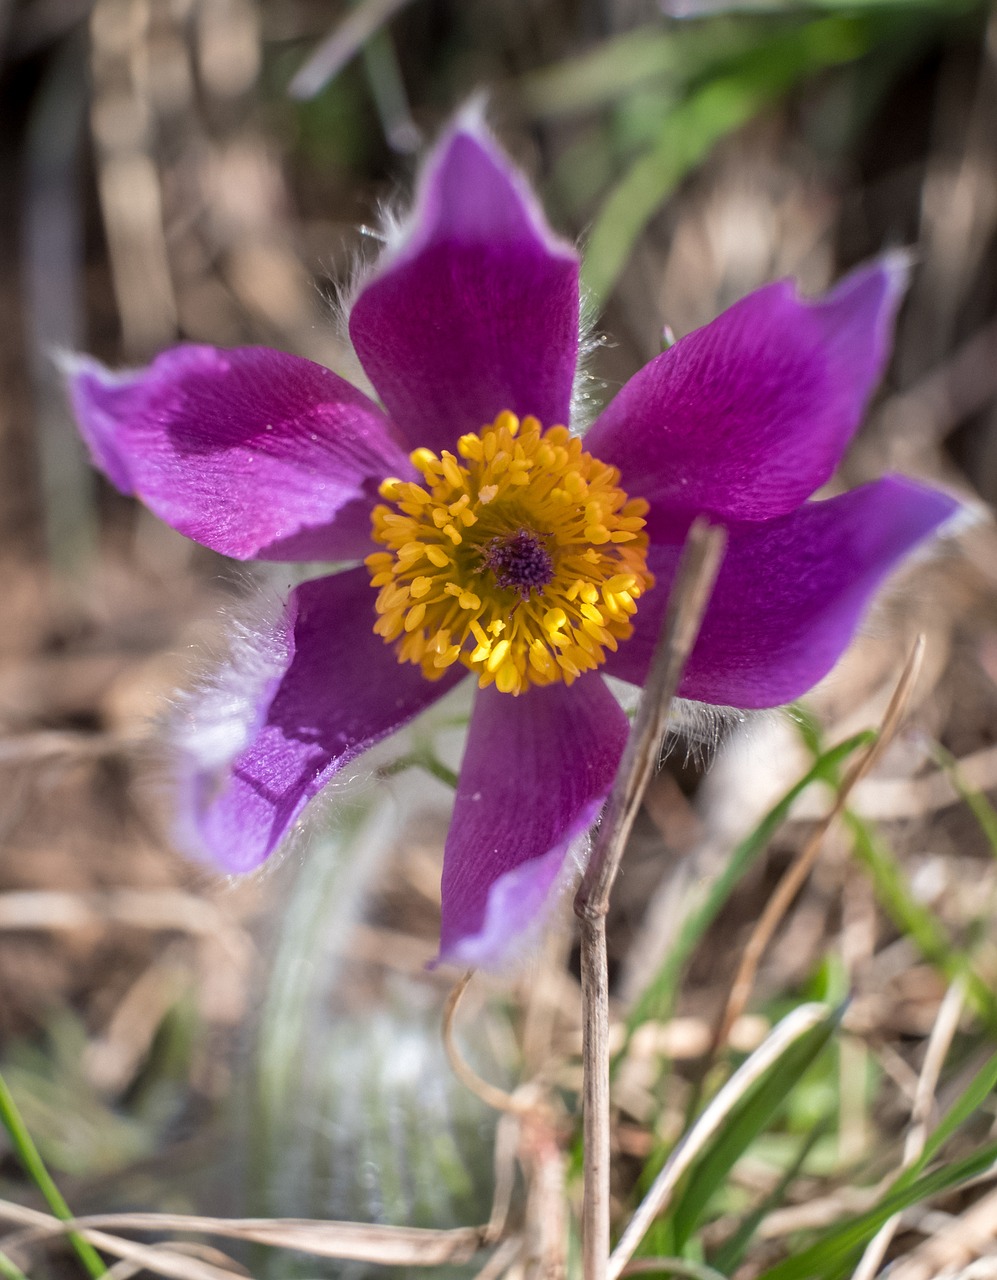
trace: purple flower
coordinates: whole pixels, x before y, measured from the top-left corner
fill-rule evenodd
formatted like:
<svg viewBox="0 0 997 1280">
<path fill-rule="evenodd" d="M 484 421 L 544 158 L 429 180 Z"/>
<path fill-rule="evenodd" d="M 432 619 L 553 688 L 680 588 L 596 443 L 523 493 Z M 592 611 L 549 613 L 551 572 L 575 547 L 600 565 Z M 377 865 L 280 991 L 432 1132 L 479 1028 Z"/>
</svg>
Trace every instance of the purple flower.
<svg viewBox="0 0 997 1280">
<path fill-rule="evenodd" d="M 166 352 L 143 372 L 115 376 L 89 359 L 71 370 L 73 404 L 95 460 L 111 480 L 187 536 L 236 559 L 355 561 L 357 565 L 294 589 L 276 628 L 263 631 L 232 683 L 234 701 L 251 704 L 231 728 L 191 743 L 181 821 L 186 840 L 227 871 L 246 871 L 266 859 L 331 775 L 440 698 L 470 671 L 479 682 L 445 855 L 441 956 L 460 963 L 499 966 L 541 917 L 578 840 L 597 818 L 613 779 L 629 724 L 601 674 L 643 682 L 686 528 L 701 511 L 728 527 L 728 552 L 680 693 L 687 698 L 750 709 L 782 704 L 809 689 L 838 660 L 877 585 L 904 555 L 955 512 L 953 499 L 902 478 L 888 477 L 827 501 L 807 501 L 834 471 L 885 364 L 904 272 L 892 257 L 858 270 L 818 302 L 800 300 L 789 282 L 764 287 L 654 359 L 625 385 L 581 442 L 567 431 L 578 352 L 578 255 L 552 233 L 525 182 L 477 121 L 464 121 L 444 136 L 424 167 L 413 213 L 351 306 L 350 336 L 381 404 L 314 363 L 269 349 L 187 346 Z"/>
</svg>

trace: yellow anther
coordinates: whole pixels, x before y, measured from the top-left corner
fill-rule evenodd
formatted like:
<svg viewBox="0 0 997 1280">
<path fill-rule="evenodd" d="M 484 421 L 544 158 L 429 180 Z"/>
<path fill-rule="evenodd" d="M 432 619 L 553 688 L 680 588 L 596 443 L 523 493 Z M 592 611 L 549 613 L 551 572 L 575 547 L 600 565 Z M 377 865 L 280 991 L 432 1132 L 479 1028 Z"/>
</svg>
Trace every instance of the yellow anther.
<svg viewBox="0 0 997 1280">
<path fill-rule="evenodd" d="M 444 451 L 441 457 L 441 464 L 444 477 L 456 490 L 462 486 L 464 477 L 452 453 Z"/>
<path fill-rule="evenodd" d="M 505 659 L 511 647 L 511 641 L 503 639 L 497 642 L 492 649 L 490 654 L 486 662 L 486 669 L 490 672 L 496 672 Z"/>
<path fill-rule="evenodd" d="M 483 456 L 482 439 L 474 433 L 468 433 L 459 438 L 457 448 L 460 455 L 469 460 L 480 460 Z"/>
<path fill-rule="evenodd" d="M 404 628 L 406 632 L 412 632 L 421 626 L 427 610 L 425 603 L 419 603 L 411 608 L 407 613 L 404 624 Z"/>
<path fill-rule="evenodd" d="M 439 461 L 434 453 L 427 448 L 418 448 L 410 454 L 410 459 L 415 467 L 425 474 L 427 470 L 432 471 L 438 467 Z"/>
<path fill-rule="evenodd" d="M 522 680 L 515 667 L 510 663 L 506 663 L 497 670 L 495 680 L 496 686 L 502 693 L 518 693 L 522 686 Z"/>
<path fill-rule="evenodd" d="M 638 599 L 654 583 L 646 568 L 645 502 L 630 498 L 618 487 L 619 473 L 585 453 L 583 444 L 560 424 L 544 431 L 536 419 L 502 412 L 491 425 L 459 438 L 453 453 L 416 449 L 410 456 L 425 483 L 389 478 L 379 488 L 384 502 L 373 511 L 373 538 L 379 548 L 364 561 L 377 593 L 375 632 L 394 647 L 399 661 L 418 664 L 428 679 L 437 679 L 457 661 L 473 671 L 481 684 L 514 695 L 557 681 L 570 682 L 605 662 L 605 654 L 630 636 Z"/>
</svg>

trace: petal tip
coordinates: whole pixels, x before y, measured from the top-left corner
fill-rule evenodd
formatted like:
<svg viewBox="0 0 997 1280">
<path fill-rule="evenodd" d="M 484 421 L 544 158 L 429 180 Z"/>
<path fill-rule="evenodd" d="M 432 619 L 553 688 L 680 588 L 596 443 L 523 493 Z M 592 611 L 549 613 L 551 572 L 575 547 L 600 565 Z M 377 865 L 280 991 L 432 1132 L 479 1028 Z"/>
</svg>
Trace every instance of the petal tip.
<svg viewBox="0 0 997 1280">
<path fill-rule="evenodd" d="M 474 95 L 437 140 L 422 162 L 412 208 L 407 218 L 399 220 L 374 275 L 400 259 L 413 254 L 433 240 L 447 238 L 470 242 L 520 239 L 525 232 L 537 236 L 550 254 L 577 264 L 579 256 L 573 244 L 554 233 L 529 182 L 498 141 L 486 120 L 484 95 Z"/>
<path fill-rule="evenodd" d="M 520 970 L 539 947 L 547 924 L 558 906 L 578 880 L 588 852 L 589 830 L 598 816 L 602 803 L 601 798 L 580 814 L 571 835 L 545 854 L 502 875 L 490 887 L 483 921 L 475 932 L 446 937 L 432 966 L 445 964 L 503 974 Z"/>
<path fill-rule="evenodd" d="M 52 358 L 64 380 L 71 409 L 94 464 L 121 493 L 134 495 L 135 483 L 123 449 L 117 439 L 123 414 L 127 415 L 127 393 L 138 375 L 132 371 L 115 372 L 88 355 L 61 349 L 54 352 Z"/>
</svg>

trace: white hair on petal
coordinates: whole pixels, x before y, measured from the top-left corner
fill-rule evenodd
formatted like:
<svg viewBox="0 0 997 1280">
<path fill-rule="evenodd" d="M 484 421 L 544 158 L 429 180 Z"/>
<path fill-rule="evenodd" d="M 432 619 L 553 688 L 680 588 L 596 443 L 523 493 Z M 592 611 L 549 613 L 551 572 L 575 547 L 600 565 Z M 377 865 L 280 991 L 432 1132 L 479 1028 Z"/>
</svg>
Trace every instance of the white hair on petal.
<svg viewBox="0 0 997 1280">
<path fill-rule="evenodd" d="M 717 753 L 734 731 L 747 725 L 756 713 L 729 706 L 720 706 L 676 697 L 673 704 L 661 753 L 661 760 L 684 749 L 683 766 L 693 765 L 702 772 L 708 769 Z"/>
<path fill-rule="evenodd" d="M 579 344 L 577 361 L 572 385 L 569 426 L 574 434 L 583 435 L 601 411 L 605 383 L 590 371 L 589 362 L 595 352 L 601 347 L 607 345 L 608 339 L 596 329 L 599 312 L 592 295 L 583 292 L 580 299 L 579 318 Z"/>
<path fill-rule="evenodd" d="M 746 726 L 765 712 L 746 711 L 730 706 L 719 706 L 676 697 L 671 706 L 668 724 L 662 742 L 659 757 L 659 766 L 669 757 L 684 749 L 683 764 L 695 763 L 701 769 L 708 768 L 715 754 L 736 729 Z M 603 676 L 604 681 L 630 720 L 635 719 L 642 694 L 641 687 L 611 676 Z"/>
<path fill-rule="evenodd" d="M 222 651 L 192 656 L 191 667 L 196 670 L 186 690 L 180 691 L 161 720 L 161 739 L 164 744 L 173 840 L 182 852 L 199 862 L 214 862 L 199 833 L 199 816 L 206 798 L 222 784 L 226 771 L 252 740 L 268 712 L 274 694 L 293 657 L 293 614 L 288 609 L 289 587 L 255 582 L 251 593 L 241 605 L 225 613 L 225 632 Z"/>
<path fill-rule="evenodd" d="M 175 749 L 189 757 L 200 769 L 217 770 L 232 762 L 248 744 L 267 711 L 271 695 L 293 656 L 292 621 L 287 609 L 288 594 L 271 587 L 256 590 L 239 609 L 226 616 L 225 653 L 216 655 L 201 669 L 191 687 L 180 694 L 165 723 L 166 736 Z"/>
</svg>

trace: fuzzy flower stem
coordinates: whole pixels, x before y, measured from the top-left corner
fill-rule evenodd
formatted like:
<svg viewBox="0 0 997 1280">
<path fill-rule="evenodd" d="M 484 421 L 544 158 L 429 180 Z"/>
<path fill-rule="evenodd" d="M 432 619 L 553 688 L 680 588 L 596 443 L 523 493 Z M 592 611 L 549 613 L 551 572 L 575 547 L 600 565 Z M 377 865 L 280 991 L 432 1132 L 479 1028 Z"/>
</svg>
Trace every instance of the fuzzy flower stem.
<svg viewBox="0 0 997 1280">
<path fill-rule="evenodd" d="M 642 797 L 655 767 L 671 704 L 693 647 L 717 577 L 726 542 L 725 531 L 700 519 L 691 525 L 646 686 L 587 869 L 573 906 L 580 923 L 583 1020 L 583 1133 L 584 1157 L 583 1228 L 583 1280 L 605 1280 L 610 1241 L 610 1122 L 608 970 L 605 923 L 611 891 Z"/>
<path fill-rule="evenodd" d="M 29 1176 L 38 1188 L 55 1217 L 65 1222 L 72 1220 L 73 1215 L 48 1171 L 30 1134 L 5 1080 L 0 1075 L 0 1121 L 6 1129 L 16 1152 Z M 96 1280 L 107 1274 L 107 1268 L 98 1253 L 90 1243 L 76 1232 L 70 1231 L 67 1235 L 68 1240 L 90 1277 Z"/>
</svg>

